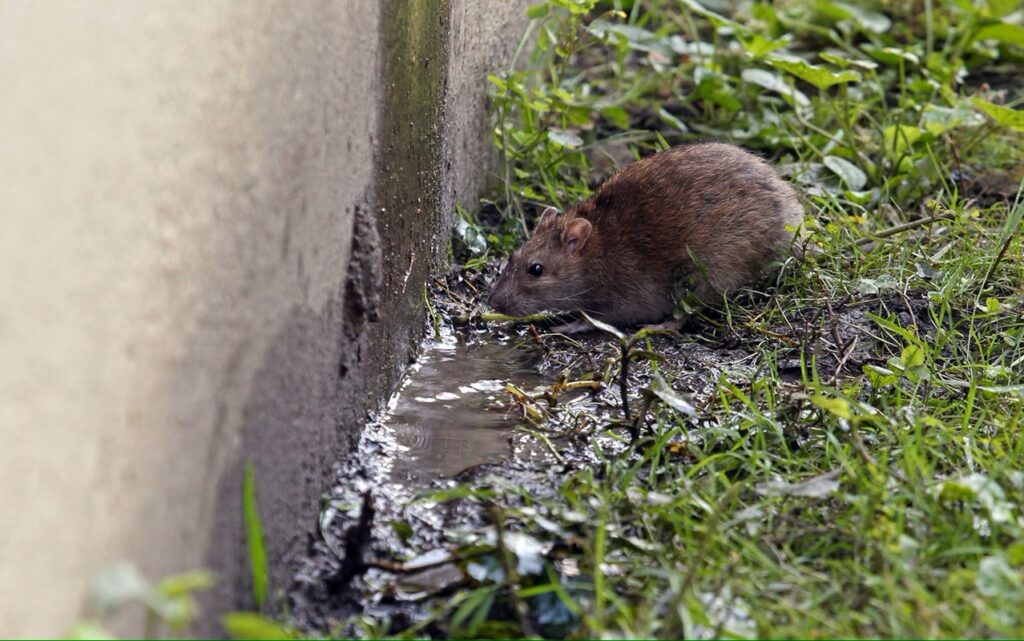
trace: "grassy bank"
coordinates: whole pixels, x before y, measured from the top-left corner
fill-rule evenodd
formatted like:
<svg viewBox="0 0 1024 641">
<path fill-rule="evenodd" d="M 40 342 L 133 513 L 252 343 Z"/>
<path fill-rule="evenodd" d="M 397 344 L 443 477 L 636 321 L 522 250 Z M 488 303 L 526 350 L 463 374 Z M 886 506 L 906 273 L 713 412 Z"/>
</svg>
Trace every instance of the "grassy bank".
<svg viewBox="0 0 1024 641">
<path fill-rule="evenodd" d="M 662 637 L 751 636 L 1017 637 L 1024 635 L 1024 345 L 1023 153 L 1024 19 L 1016 2 L 790 2 L 767 4 L 712 2 L 594 2 L 555 0 L 535 6 L 518 67 L 492 73 L 496 144 L 505 156 L 503 196 L 477 224 L 489 233 L 487 250 L 468 261 L 470 271 L 510 251 L 542 205 L 569 206 L 628 159 L 691 140 L 725 139 L 768 157 L 805 194 L 809 231 L 822 256 L 785 264 L 778 276 L 701 313 L 696 328 L 680 340 L 742 349 L 742 358 L 709 370 L 711 390 L 693 394 L 648 352 L 640 352 L 649 391 L 666 378 L 669 393 L 636 392 L 635 407 L 647 403 L 645 434 L 628 452 L 611 455 L 601 434 L 625 435 L 608 416 L 593 420 L 584 439 L 598 463 L 567 470 L 558 490 L 543 497 L 496 479 L 474 482 L 470 500 L 489 507 L 498 530 L 521 534 L 518 569 L 500 552 L 492 569 L 438 608 L 436 621 L 451 635 L 520 634 Z M 528 399 L 531 428 L 556 436 L 562 408 Z M 671 343 L 637 341 L 655 352 Z"/>
</svg>

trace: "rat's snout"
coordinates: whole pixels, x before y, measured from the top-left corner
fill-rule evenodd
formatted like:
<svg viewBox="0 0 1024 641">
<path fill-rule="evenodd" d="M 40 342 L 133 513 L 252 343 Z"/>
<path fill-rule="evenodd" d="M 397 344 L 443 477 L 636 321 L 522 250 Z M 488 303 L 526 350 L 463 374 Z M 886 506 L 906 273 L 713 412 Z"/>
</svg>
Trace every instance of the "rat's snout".
<svg viewBox="0 0 1024 641">
<path fill-rule="evenodd" d="M 507 261 L 503 261 L 499 266 L 498 275 L 492 283 L 487 299 L 487 305 L 493 309 L 501 313 L 505 313 L 505 308 L 507 305 L 507 296 L 503 295 L 503 290 L 508 289 L 504 285 L 507 267 Z"/>
<path fill-rule="evenodd" d="M 508 313 L 508 295 L 507 291 L 508 287 L 506 286 L 503 278 L 501 276 L 493 283 L 487 299 L 488 306 L 500 313 Z"/>
<path fill-rule="evenodd" d="M 499 312 L 503 312 L 505 307 L 504 302 L 504 298 L 500 293 L 499 283 L 495 283 L 492 287 L 487 299 L 487 305 Z"/>
</svg>

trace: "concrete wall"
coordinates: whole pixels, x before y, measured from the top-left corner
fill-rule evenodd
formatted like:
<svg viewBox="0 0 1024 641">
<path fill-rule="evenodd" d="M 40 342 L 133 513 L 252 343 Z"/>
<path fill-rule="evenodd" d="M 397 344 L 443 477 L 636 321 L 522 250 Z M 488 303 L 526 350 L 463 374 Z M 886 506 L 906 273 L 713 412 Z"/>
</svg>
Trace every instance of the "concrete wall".
<svg viewBox="0 0 1024 641">
<path fill-rule="evenodd" d="M 483 115 L 484 72 L 509 57 L 519 39 L 526 2 L 360 0 L 238 3 L 231 0 L 155 3 L 122 0 L 93 3 L 48 1 L 0 4 L 0 336 L 0 621 L 0 636 L 58 635 L 74 621 L 91 577 L 115 561 L 127 558 L 152 578 L 200 566 L 215 567 L 222 577 L 213 609 L 246 605 L 245 552 L 240 522 L 241 470 L 247 460 L 255 462 L 258 494 L 276 585 L 288 580 L 288 557 L 304 545 L 331 469 L 373 405 L 394 381 L 420 332 L 422 282 L 440 260 L 455 201 L 472 206 L 491 166 Z"/>
</svg>

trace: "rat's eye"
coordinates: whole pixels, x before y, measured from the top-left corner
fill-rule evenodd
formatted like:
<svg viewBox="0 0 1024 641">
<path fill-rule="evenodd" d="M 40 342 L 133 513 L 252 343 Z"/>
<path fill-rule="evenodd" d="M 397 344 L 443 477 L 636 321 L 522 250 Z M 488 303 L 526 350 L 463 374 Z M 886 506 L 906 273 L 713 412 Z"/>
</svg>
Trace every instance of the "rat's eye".
<svg viewBox="0 0 1024 641">
<path fill-rule="evenodd" d="M 540 277 L 543 272 L 543 266 L 539 263 L 534 263 L 529 266 L 527 271 L 531 276 L 536 277 Z"/>
</svg>

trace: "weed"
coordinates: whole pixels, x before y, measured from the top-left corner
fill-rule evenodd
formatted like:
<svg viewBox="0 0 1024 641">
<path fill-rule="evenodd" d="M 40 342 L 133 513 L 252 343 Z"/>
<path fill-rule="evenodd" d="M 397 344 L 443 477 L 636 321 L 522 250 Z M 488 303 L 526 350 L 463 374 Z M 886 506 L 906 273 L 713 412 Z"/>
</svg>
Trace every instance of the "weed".
<svg viewBox="0 0 1024 641">
<path fill-rule="evenodd" d="M 246 465 L 243 481 L 243 510 L 247 545 L 253 588 L 253 598 L 257 608 L 262 608 L 266 600 L 269 581 L 269 575 L 263 536 L 263 532 L 256 502 L 254 471 L 253 465 L 250 461 Z"/>
<path fill-rule="evenodd" d="M 1024 111 L 1024 28 L 1018 2 L 719 2 L 553 0 L 533 6 L 519 64 L 492 74 L 496 145 L 504 157 L 502 219 L 490 223 L 486 255 L 500 256 L 516 243 L 535 208 L 570 205 L 618 166 L 638 156 L 694 139 L 723 137 L 767 155 L 805 193 L 811 239 L 823 252 L 814 260 L 789 260 L 774 280 L 734 294 L 719 311 L 700 312 L 703 328 L 687 340 L 743 346 L 745 367 L 724 368 L 709 392 L 690 405 L 657 370 L 666 337 L 629 336 L 609 327 L 619 347 L 619 388 L 626 426 L 649 422 L 651 430 L 613 457 L 594 444 L 595 465 L 566 471 L 550 495 L 538 496 L 497 478 L 478 480 L 458 501 L 486 493 L 503 531 L 529 537 L 546 553 L 511 585 L 484 573 L 440 607 L 433 622 L 470 634 L 494 630 L 561 635 L 666 637 L 757 636 L 1019 636 L 1024 634 L 1024 438 L 1024 243 L 1021 239 Z M 647 354 L 655 367 L 640 408 L 630 407 L 630 364 Z M 550 412 L 520 393 L 533 430 L 540 432 Z"/>
<path fill-rule="evenodd" d="M 195 593 L 210 589 L 215 581 L 211 573 L 200 570 L 169 576 L 155 585 L 148 582 L 132 564 L 118 563 L 108 568 L 97 576 L 90 591 L 84 615 L 66 636 L 73 639 L 117 639 L 106 627 L 112 618 L 126 609 L 141 606 L 145 614 L 145 621 L 143 634 L 145 638 L 157 638 L 169 632 L 176 635 L 182 634 L 194 620 L 197 611 Z"/>
</svg>

